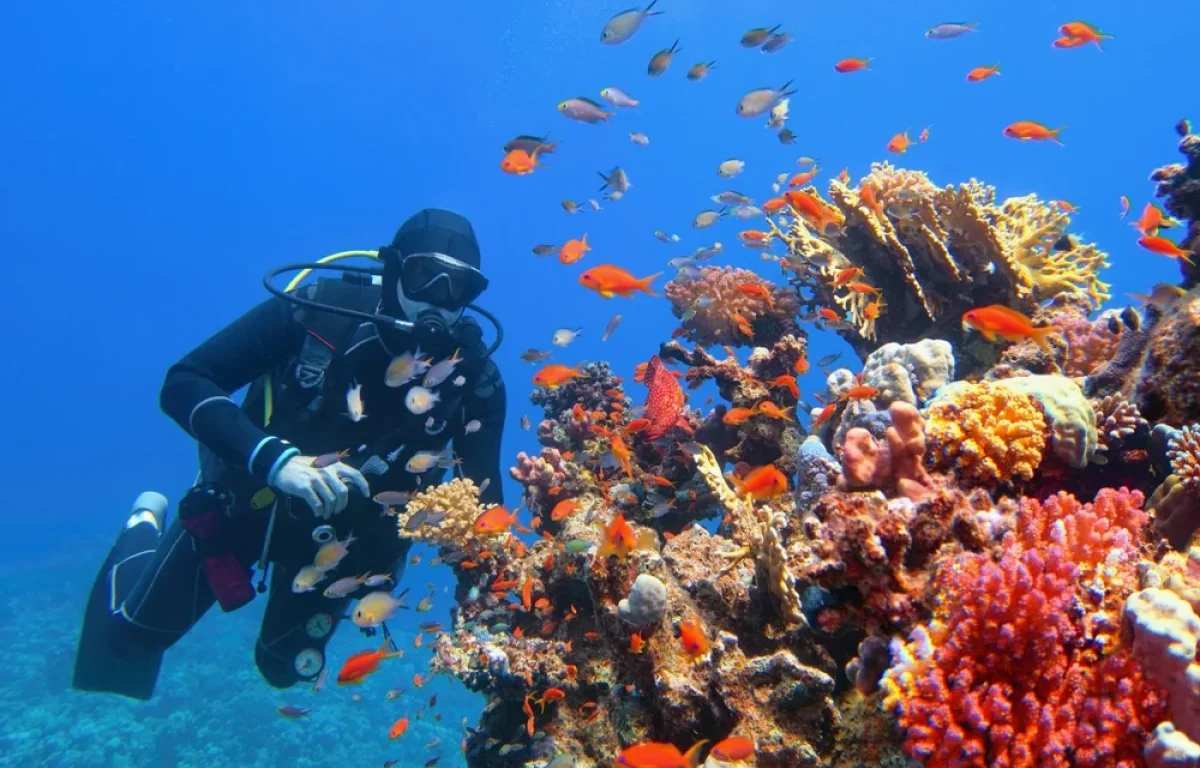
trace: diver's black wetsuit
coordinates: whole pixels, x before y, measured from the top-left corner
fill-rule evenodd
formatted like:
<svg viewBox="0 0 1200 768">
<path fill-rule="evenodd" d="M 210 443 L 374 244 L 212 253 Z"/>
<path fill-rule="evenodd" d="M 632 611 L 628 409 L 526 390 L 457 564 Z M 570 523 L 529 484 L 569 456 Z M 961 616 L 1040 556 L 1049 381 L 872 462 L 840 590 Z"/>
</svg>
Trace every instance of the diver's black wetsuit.
<svg viewBox="0 0 1200 768">
<path fill-rule="evenodd" d="M 262 554 L 275 494 L 265 488 L 270 471 L 292 445 L 308 457 L 367 446 L 361 455 L 378 457 L 362 471 L 374 494 L 386 490 L 409 491 L 437 483 L 444 471 L 435 469 L 418 477 L 404 467 L 416 451 L 441 449 L 451 442 L 464 474 L 478 484 L 489 481 L 483 500 L 502 503 L 499 453 L 505 412 L 505 391 L 497 367 L 486 357 L 478 326 L 467 317 L 459 321 L 456 336 L 465 360 L 436 390 L 442 399 L 427 413 L 412 414 L 403 402 L 410 386 L 386 387 L 385 372 L 393 355 L 416 350 L 411 338 L 388 330 L 382 339 L 372 323 L 347 322 L 345 339 L 323 345 L 336 350 L 322 383 L 304 382 L 297 365 L 298 351 L 316 335 L 295 306 L 275 297 L 264 302 L 196 348 L 168 371 L 161 395 L 161 408 L 202 445 L 202 479 L 233 492 L 232 514 L 223 518 L 218 544 L 234 554 L 247 575 Z M 271 686 L 284 687 L 316 677 L 324 664 L 324 647 L 350 600 L 324 598 L 323 589 L 337 577 L 402 571 L 408 545 L 397 537 L 394 517 L 381 516 L 381 507 L 351 488 L 349 507 L 328 521 L 320 519 L 301 500 L 279 495 L 268 550 L 271 567 L 268 603 L 256 647 L 256 664 Z M 93 602 L 102 608 L 108 637 L 89 648 L 87 638 L 101 631 L 86 626 L 77 662 L 75 687 L 149 698 L 163 652 L 181 638 L 216 601 L 202 566 L 203 554 L 176 514 L 160 538 L 149 525 L 136 526 L 118 541 L 93 592 Z M 332 525 L 339 540 L 355 535 L 347 557 L 330 577 L 309 593 L 294 594 L 291 585 L 300 567 L 311 563 L 318 546 L 312 532 L 320 525 Z M 263 387 L 251 387 L 243 407 L 229 399 L 229 394 L 266 375 L 273 375 L 273 416 L 264 430 Z M 109 680 L 123 657 L 154 665 L 146 685 Z M 366 418 L 356 422 L 347 417 L 347 389 L 360 384 Z M 476 419 L 482 426 L 468 435 L 463 426 Z M 104 647 L 104 642 L 114 661 L 106 665 Z M 98 614 L 89 607 L 89 622 Z"/>
</svg>

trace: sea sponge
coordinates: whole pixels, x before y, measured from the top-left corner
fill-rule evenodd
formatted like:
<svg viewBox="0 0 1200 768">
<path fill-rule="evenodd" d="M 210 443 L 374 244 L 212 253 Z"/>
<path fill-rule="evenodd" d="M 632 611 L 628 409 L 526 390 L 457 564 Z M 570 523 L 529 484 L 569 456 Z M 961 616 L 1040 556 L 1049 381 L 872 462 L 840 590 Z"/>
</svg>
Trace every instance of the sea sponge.
<svg viewBox="0 0 1200 768">
<path fill-rule="evenodd" d="M 799 310 L 799 301 L 794 291 L 771 282 L 748 270 L 734 268 L 709 266 L 700 269 L 697 277 L 683 273 L 664 285 L 665 296 L 670 300 L 675 316 L 681 318 L 684 335 L 688 340 L 704 345 L 726 345 L 739 346 L 747 344 L 769 345 L 785 334 L 794 334 L 797 330 L 795 318 Z M 739 286 L 755 288 L 765 295 L 753 295 L 742 290 Z M 752 333 L 748 335 L 738 321 L 741 317 Z"/>
<path fill-rule="evenodd" d="M 955 467 L 965 481 L 973 484 L 990 485 L 1015 479 L 1029 480 L 1042 460 L 1045 443 L 1046 420 L 1042 410 L 1032 396 L 999 386 L 999 382 L 970 383 L 959 382 L 944 388 L 926 412 L 926 437 L 936 464 Z"/>
</svg>

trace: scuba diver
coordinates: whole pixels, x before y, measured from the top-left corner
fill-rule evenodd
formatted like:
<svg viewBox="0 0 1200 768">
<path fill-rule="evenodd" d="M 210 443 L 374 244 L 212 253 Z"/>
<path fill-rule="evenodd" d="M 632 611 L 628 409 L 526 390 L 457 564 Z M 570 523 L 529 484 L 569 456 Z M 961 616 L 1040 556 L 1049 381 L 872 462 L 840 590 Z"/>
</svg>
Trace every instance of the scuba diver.
<svg viewBox="0 0 1200 768">
<path fill-rule="evenodd" d="M 216 601 L 228 612 L 254 599 L 253 570 L 259 570 L 257 592 L 270 591 L 255 650 L 257 667 L 270 685 L 281 688 L 316 678 L 325 666 L 324 648 L 351 600 L 372 590 L 364 584 L 327 598 L 325 591 L 336 579 L 374 574 L 374 589 L 390 589 L 401 576 L 410 543 L 397 537 L 395 517 L 372 497 L 390 491 L 388 502 L 440 482 L 444 469 L 454 469 L 483 487 L 482 501 L 502 504 L 500 451 L 506 404 L 502 377 L 490 358 L 503 336 L 495 317 L 472 303 L 487 286 L 475 233 L 466 218 L 446 210 L 426 209 L 409 218 L 377 256 L 384 268 L 339 266 L 341 273 L 297 289 L 278 290 L 269 281 L 282 272 L 326 265 L 288 265 L 263 280 L 273 296 L 197 347 L 167 371 L 160 407 L 200 444 L 200 475 L 166 525 L 167 499 L 154 492 L 140 495 L 92 586 L 77 653 L 72 687 L 148 699 L 152 696 L 164 652 L 183 637 Z M 315 584 L 309 583 L 317 550 L 330 542 L 345 558 Z M 470 307 L 495 325 L 496 340 L 487 348 L 480 325 L 463 311 Z M 230 395 L 250 384 L 241 407 Z M 370 251 L 328 256 L 324 263 L 349 255 L 377 255 Z"/>
</svg>

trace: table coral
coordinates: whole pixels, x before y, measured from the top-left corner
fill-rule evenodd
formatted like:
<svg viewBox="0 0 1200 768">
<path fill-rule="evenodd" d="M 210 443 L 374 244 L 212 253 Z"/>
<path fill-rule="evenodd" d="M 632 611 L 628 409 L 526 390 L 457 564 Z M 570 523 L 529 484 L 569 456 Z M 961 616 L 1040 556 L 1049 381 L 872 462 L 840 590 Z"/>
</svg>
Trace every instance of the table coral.
<svg viewBox="0 0 1200 768">
<path fill-rule="evenodd" d="M 1147 516 L 1139 509 L 1141 494 L 1106 489 L 1093 504 L 1081 505 L 1069 496 L 1056 497 L 1043 505 L 1028 501 L 1018 520 L 1018 529 L 1006 536 L 999 559 L 967 553 L 939 572 L 936 584 L 939 606 L 932 624 L 914 629 L 909 642 L 893 641 L 893 665 L 884 676 L 885 707 L 895 713 L 906 735 L 906 751 L 926 766 L 1063 766 L 1140 766 L 1144 739 L 1166 715 L 1164 691 L 1147 678 L 1130 649 L 1114 643 L 1117 622 L 1108 612 L 1135 589 L 1136 545 Z"/>
<path fill-rule="evenodd" d="M 926 436 L 936 465 L 954 468 L 965 481 L 974 484 L 991 485 L 1016 479 L 1029 480 L 1041 462 L 1046 442 L 1046 418 L 1033 397 L 1003 388 L 988 382 L 975 384 L 958 383 L 952 391 L 947 386 L 931 404 L 926 415 Z"/>
<path fill-rule="evenodd" d="M 796 282 L 812 292 L 811 306 L 842 307 L 848 327 L 839 331 L 863 358 L 881 341 L 909 342 L 934 336 L 958 344 L 964 340 L 959 321 L 965 310 L 998 302 L 1029 313 L 1041 301 L 1066 293 L 1084 294 L 1096 307 L 1108 298 L 1108 285 L 1099 280 L 1099 271 L 1107 265 L 1107 256 L 1094 245 L 1078 244 L 1066 251 L 1055 247 L 1069 229 L 1070 217 L 1031 195 L 997 202 L 994 189 L 974 180 L 956 187 L 937 188 L 923 173 L 877 164 L 856 189 L 836 180 L 828 186 L 832 204 L 846 222 L 836 233 L 817 235 L 802 217 L 790 217 L 786 230 L 772 222 L 772 231 L 788 245 L 789 259 L 798 264 Z M 879 324 L 870 319 L 865 307 L 874 300 L 869 294 L 850 291 L 833 278 L 851 267 L 863 270 L 861 281 L 879 290 L 886 303 L 886 313 L 903 321 Z M 958 359 L 966 374 L 995 361 L 993 349 L 990 359 Z M 862 191 L 871 188 L 879 206 L 873 207 Z"/>
<path fill-rule="evenodd" d="M 764 345 L 775 343 L 781 336 L 797 332 L 796 318 L 799 310 L 799 300 L 794 292 L 764 279 L 752 271 L 737 268 L 708 266 L 700 269 L 696 275 L 683 272 L 665 285 L 664 291 L 676 317 L 681 318 L 684 338 L 701 345 Z"/>
</svg>

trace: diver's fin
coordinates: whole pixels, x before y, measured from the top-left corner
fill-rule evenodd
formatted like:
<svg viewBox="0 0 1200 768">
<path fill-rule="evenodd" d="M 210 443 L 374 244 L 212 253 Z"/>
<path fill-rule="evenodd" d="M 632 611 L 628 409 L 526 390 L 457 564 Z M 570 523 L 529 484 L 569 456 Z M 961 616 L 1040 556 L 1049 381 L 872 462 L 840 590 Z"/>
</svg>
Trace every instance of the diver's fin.
<svg viewBox="0 0 1200 768">
<path fill-rule="evenodd" d="M 131 648 L 128 653 L 118 655 L 113 648 L 120 640 L 112 633 L 115 622 L 110 604 L 114 589 L 120 589 L 120 584 L 114 585 L 110 572 L 114 566 L 147 551 L 152 553 L 158 544 L 158 532 L 151 524 L 140 524 L 122 531 L 96 577 L 86 606 L 82 629 L 79 638 L 71 686 L 76 690 L 113 693 L 145 701 L 153 695 L 164 654 Z M 121 581 L 138 576 L 132 572 L 127 575 L 118 573 L 117 578 Z"/>
</svg>

